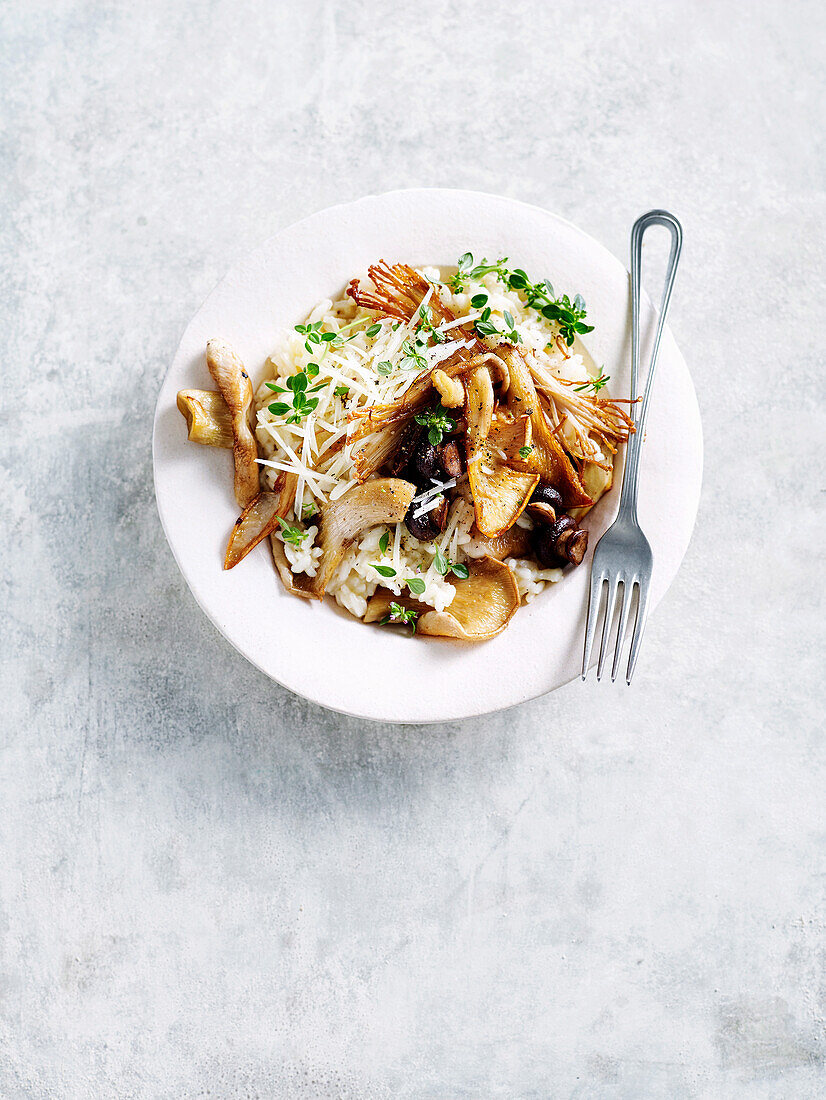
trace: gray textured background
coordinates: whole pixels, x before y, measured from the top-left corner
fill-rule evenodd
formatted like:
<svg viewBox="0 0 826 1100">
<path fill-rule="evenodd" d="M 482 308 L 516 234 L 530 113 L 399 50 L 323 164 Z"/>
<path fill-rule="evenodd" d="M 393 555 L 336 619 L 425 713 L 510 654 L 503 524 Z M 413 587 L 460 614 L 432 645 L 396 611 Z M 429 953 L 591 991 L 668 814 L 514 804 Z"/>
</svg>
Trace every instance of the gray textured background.
<svg viewBox="0 0 826 1100">
<path fill-rule="evenodd" d="M 83 1097 L 814 1097 L 826 1094 L 826 831 L 823 720 L 823 185 L 822 3 L 498 3 L 149 2 L 115 5 L 8 1 L 0 6 L 2 66 L 2 618 L 0 1095 L 4 1098 Z M 563 213 L 624 257 L 632 218 L 654 204 L 674 209 L 687 233 L 672 322 L 696 380 L 707 442 L 704 493 L 696 533 L 681 574 L 651 622 L 634 689 L 577 684 L 503 715 L 441 727 L 380 727 L 305 705 L 248 666 L 202 617 L 177 571 L 157 521 L 151 481 L 150 433 L 155 393 L 185 323 L 230 263 L 282 225 L 331 203 L 404 185 L 450 185 L 504 193 Z"/>
</svg>

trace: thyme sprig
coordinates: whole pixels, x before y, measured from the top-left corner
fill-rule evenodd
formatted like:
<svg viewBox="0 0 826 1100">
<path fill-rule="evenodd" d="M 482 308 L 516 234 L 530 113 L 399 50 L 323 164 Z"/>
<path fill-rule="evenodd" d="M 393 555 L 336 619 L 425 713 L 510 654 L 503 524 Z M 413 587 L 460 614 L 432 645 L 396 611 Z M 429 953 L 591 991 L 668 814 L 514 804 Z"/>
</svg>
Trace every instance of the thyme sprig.
<svg viewBox="0 0 826 1100">
<path fill-rule="evenodd" d="M 507 257 L 490 263 L 484 257 L 479 265 L 474 265 L 472 253 L 465 253 L 458 261 L 458 269 L 451 281 L 451 286 L 455 293 L 463 292 L 466 283 L 478 280 L 488 273 L 494 273 L 509 289 L 524 293 L 527 306 L 538 312 L 547 320 L 558 325 L 560 333 L 568 346 L 572 345 L 576 336 L 593 331 L 593 327 L 585 324 L 586 304 L 581 295 L 576 294 L 572 301 L 567 294 L 557 297 L 552 284 L 546 279 L 533 283 L 523 269 L 507 267 Z M 481 307 L 488 298 L 477 293 L 471 302 L 475 309 Z M 489 318 L 484 317 L 480 318 L 483 328 L 481 335 L 493 335 L 499 332 L 484 332 L 484 326 L 489 325 Z"/>
<path fill-rule="evenodd" d="M 431 445 L 436 446 L 442 442 L 444 434 L 454 431 L 456 423 L 439 401 L 435 407 L 415 415 L 415 422 L 427 429 L 427 437 Z"/>
<path fill-rule="evenodd" d="M 433 563 L 438 573 L 445 577 L 451 572 L 457 577 L 461 579 L 467 579 L 469 575 L 469 570 L 464 564 L 452 562 L 446 557 L 440 548 L 437 548 Z"/>
<path fill-rule="evenodd" d="M 408 624 L 412 626 L 412 633 L 415 634 L 416 630 L 416 621 L 418 614 L 414 609 L 406 609 L 397 602 L 391 602 L 389 612 L 384 618 L 379 621 L 379 625 L 385 625 L 391 623 Z"/>
<path fill-rule="evenodd" d="M 577 392 L 584 392 L 588 390 L 592 390 L 593 394 L 597 394 L 607 383 L 611 377 L 602 372 L 599 376 L 592 378 L 588 382 L 572 387 Z"/>
</svg>

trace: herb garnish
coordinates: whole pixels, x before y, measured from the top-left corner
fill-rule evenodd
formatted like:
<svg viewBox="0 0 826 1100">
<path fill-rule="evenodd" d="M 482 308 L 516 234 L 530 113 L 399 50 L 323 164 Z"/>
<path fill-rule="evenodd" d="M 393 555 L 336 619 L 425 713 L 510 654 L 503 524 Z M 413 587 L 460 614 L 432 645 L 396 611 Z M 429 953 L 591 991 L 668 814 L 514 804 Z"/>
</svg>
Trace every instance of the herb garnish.
<svg viewBox="0 0 826 1100">
<path fill-rule="evenodd" d="M 407 610 L 403 606 L 396 602 L 391 602 L 389 614 L 379 621 L 379 625 L 385 625 L 392 622 L 411 625 L 413 634 L 416 632 L 416 625 L 417 613 L 414 609 Z"/>
<path fill-rule="evenodd" d="M 518 453 L 521 458 L 526 459 L 529 457 L 533 450 L 533 445 L 526 445 L 521 447 L 520 446 Z"/>
<path fill-rule="evenodd" d="M 316 514 L 318 510 L 317 504 L 313 501 L 302 505 L 302 519 L 307 519 Z"/>
<path fill-rule="evenodd" d="M 458 271 L 451 281 L 452 288 L 457 294 L 463 290 L 465 282 L 477 280 L 486 274 L 493 272 L 508 288 L 525 294 L 528 306 L 541 314 L 545 319 L 558 324 L 560 333 L 568 346 L 573 344 L 575 336 L 593 331 L 593 326 L 585 325 L 586 308 L 585 301 L 578 293 L 572 301 L 567 295 L 556 297 L 553 285 L 546 279 L 533 284 L 523 269 L 507 269 L 507 257 L 490 264 L 484 257 L 479 265 L 474 266 L 472 253 L 466 253 L 458 260 Z M 484 305 L 482 294 L 476 294 L 470 302 L 476 309 Z M 481 331 L 477 321 L 477 330 L 482 335 L 498 335 L 497 331 Z M 480 318 L 484 325 L 489 322 L 489 317 Z M 507 333 L 509 340 L 513 336 Z"/>
<path fill-rule="evenodd" d="M 452 563 L 443 553 L 438 547 L 433 562 L 436 569 L 442 576 L 446 576 L 451 572 L 460 579 L 467 579 L 469 575 L 468 569 L 464 564 L 458 563 Z"/>
<path fill-rule="evenodd" d="M 399 365 L 402 370 L 413 370 L 420 371 L 428 368 L 428 361 L 421 353 L 421 349 L 426 346 L 426 340 L 424 344 L 419 341 L 414 342 L 408 339 L 402 343 L 401 350 L 402 358 Z"/>
<path fill-rule="evenodd" d="M 448 415 L 447 411 L 439 401 L 435 407 L 418 414 L 414 418 L 416 423 L 427 428 L 428 440 L 433 447 L 442 442 L 443 434 L 452 432 L 456 426 L 456 422 Z"/>
<path fill-rule="evenodd" d="M 385 554 L 387 550 L 389 542 L 389 532 L 384 532 L 379 541 L 379 547 L 382 554 Z"/>
<path fill-rule="evenodd" d="M 508 311 L 504 311 L 503 317 L 507 327 L 503 330 L 498 329 L 490 319 L 492 310 L 487 306 L 482 312 L 481 317 L 475 322 L 475 328 L 478 335 L 487 337 L 494 336 L 504 336 L 506 340 L 516 344 L 522 342 L 521 337 L 515 328 L 515 322 L 513 317 Z"/>
<path fill-rule="evenodd" d="M 296 547 L 300 547 L 302 542 L 306 536 L 306 532 L 299 528 L 291 525 L 281 517 L 279 515 L 278 520 L 284 541 Z"/>
<path fill-rule="evenodd" d="M 610 377 L 602 372 L 598 377 L 592 378 L 587 382 L 573 387 L 576 392 L 583 392 L 591 388 L 595 395 L 605 386 Z"/>
<path fill-rule="evenodd" d="M 374 563 L 371 563 L 371 567 L 375 569 L 381 576 L 389 578 L 396 576 L 396 570 L 390 566 L 386 566 Z"/>
<path fill-rule="evenodd" d="M 274 392 L 285 395 L 291 392 L 291 402 L 274 402 L 268 406 L 268 410 L 274 415 L 286 415 L 288 423 L 298 423 L 317 407 L 319 398 L 311 398 L 306 395 L 323 388 L 328 383 L 322 382 L 308 388 L 308 379 L 318 373 L 318 368 L 316 364 L 309 364 L 307 370 L 285 378 L 286 389 L 277 384 L 266 382 L 267 387 Z M 314 373 L 310 374 L 310 366 L 316 368 Z"/>
<path fill-rule="evenodd" d="M 422 334 L 433 338 L 436 343 L 444 343 L 447 339 L 446 335 L 436 329 L 433 319 L 432 311 L 428 305 L 420 305 L 418 312 L 419 322 L 417 330 L 417 335 Z M 422 342 L 417 339 L 417 343 Z"/>
<path fill-rule="evenodd" d="M 349 396 L 349 388 L 345 385 L 337 385 L 334 390 L 334 396 L 345 398 Z"/>
<path fill-rule="evenodd" d="M 412 577 L 406 581 L 408 587 L 411 592 L 416 595 L 420 595 L 424 593 L 426 587 L 426 583 L 422 578 Z"/>
</svg>

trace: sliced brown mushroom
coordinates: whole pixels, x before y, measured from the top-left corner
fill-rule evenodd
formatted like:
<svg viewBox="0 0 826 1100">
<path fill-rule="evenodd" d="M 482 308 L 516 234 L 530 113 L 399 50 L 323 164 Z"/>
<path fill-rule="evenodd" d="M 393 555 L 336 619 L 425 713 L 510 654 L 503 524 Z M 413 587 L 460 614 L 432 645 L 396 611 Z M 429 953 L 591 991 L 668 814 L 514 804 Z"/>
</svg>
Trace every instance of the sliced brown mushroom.
<svg viewBox="0 0 826 1100">
<path fill-rule="evenodd" d="M 508 391 L 508 405 L 515 416 L 528 415 L 532 424 L 531 453 L 523 461 L 524 468 L 538 474 L 561 492 L 566 507 L 589 506 L 592 502 L 550 425 L 541 405 L 524 352 L 519 348 L 503 345 L 500 351 L 507 364 L 510 374 L 510 387 Z"/>
<path fill-rule="evenodd" d="M 550 525 L 538 528 L 535 533 L 534 545 L 537 558 L 541 565 L 548 568 L 561 568 L 568 564 L 577 565 L 582 562 L 588 545 L 588 532 L 578 527 L 575 519 L 565 513 Z"/>
<path fill-rule="evenodd" d="M 585 462 L 582 467 L 581 480 L 586 491 L 593 501 L 592 505 L 571 509 L 570 514 L 577 520 L 581 519 L 605 493 L 611 489 L 613 482 L 613 467 L 607 470 L 595 463 Z"/>
<path fill-rule="evenodd" d="M 550 504 L 547 503 L 541 502 L 529 502 L 527 509 L 528 512 L 534 519 L 549 525 L 556 521 L 557 515 L 555 508 Z"/>
<path fill-rule="evenodd" d="M 260 488 L 257 445 L 249 424 L 253 400 L 252 385 L 241 360 L 225 341 L 213 339 L 207 343 L 206 358 L 208 368 L 219 389 L 231 416 L 235 473 L 234 483 L 236 500 L 241 508 L 246 508 L 257 496 Z"/>
<path fill-rule="evenodd" d="M 260 493 L 243 511 L 236 521 L 229 539 L 224 564 L 224 570 L 232 569 L 260 542 L 277 529 L 279 517 L 285 517 L 294 502 L 297 485 L 297 475 L 289 472 L 281 475 L 277 491 Z"/>
<path fill-rule="evenodd" d="M 274 532 L 270 535 L 270 542 L 273 560 L 276 570 L 283 585 L 290 594 L 307 599 L 321 599 L 308 587 L 312 582 L 311 578 L 303 574 L 293 574 L 290 568 L 283 542 L 277 538 Z"/>
<path fill-rule="evenodd" d="M 364 622 L 378 622 L 388 614 L 392 601 L 418 612 L 416 627 L 417 634 L 438 637 L 446 637 L 471 642 L 484 641 L 494 637 L 504 629 L 519 606 L 520 599 L 515 579 L 511 571 L 504 563 L 493 558 L 486 557 L 467 562 L 469 573 L 467 578 L 454 581 L 455 595 L 448 608 L 439 612 L 409 597 L 394 595 L 385 589 L 378 589 L 369 602 Z"/>
<path fill-rule="evenodd" d="M 466 379 L 468 476 L 474 506 L 476 526 L 485 537 L 495 538 L 512 526 L 525 507 L 539 480 L 539 474 L 513 469 L 502 457 L 503 453 L 508 458 L 515 445 L 523 446 L 529 430 L 526 418 L 522 418 L 518 425 L 512 421 L 492 418 L 494 399 L 490 371 L 480 366 Z"/>
<path fill-rule="evenodd" d="M 177 398 L 177 407 L 187 422 L 189 440 L 204 445 L 228 449 L 233 447 L 234 439 L 232 427 L 232 416 L 220 392 L 192 389 L 179 391 Z"/>
<path fill-rule="evenodd" d="M 319 528 L 315 544 L 323 549 L 315 578 L 309 579 L 305 589 L 315 597 L 320 598 L 349 545 L 362 533 L 376 526 L 402 522 L 417 488 L 411 483 L 397 478 L 379 478 L 354 486 L 338 499 L 321 505 L 318 517 L 315 521 Z"/>
<path fill-rule="evenodd" d="M 515 524 L 495 538 L 491 539 L 481 534 L 475 526 L 471 530 L 471 536 L 479 546 L 483 548 L 487 556 L 502 560 L 509 557 L 523 557 L 528 553 L 531 543 L 532 532 L 528 529 L 517 524 Z"/>
</svg>

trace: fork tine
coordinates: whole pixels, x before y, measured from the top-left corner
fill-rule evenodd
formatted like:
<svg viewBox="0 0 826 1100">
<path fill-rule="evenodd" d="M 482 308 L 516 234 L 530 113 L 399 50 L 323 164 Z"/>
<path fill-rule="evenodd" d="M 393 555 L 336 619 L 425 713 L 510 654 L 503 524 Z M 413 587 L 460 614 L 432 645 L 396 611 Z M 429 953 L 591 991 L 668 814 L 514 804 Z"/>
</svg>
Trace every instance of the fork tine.
<svg viewBox="0 0 826 1100">
<path fill-rule="evenodd" d="M 613 621 L 619 580 L 618 576 L 614 574 L 608 580 L 608 595 L 603 626 L 600 651 L 597 669 L 597 681 L 601 679 L 607 653 L 611 625 Z"/>
<path fill-rule="evenodd" d="M 623 581 L 623 596 L 616 645 L 611 674 L 611 681 L 615 682 L 625 635 L 632 600 L 632 596 L 635 578 L 631 581 L 627 579 Z"/>
<path fill-rule="evenodd" d="M 600 602 L 606 577 L 604 573 L 597 579 L 592 576 L 586 624 L 586 633 L 581 676 L 582 680 L 586 680 L 592 649 L 595 630 L 599 615 Z"/>
<path fill-rule="evenodd" d="M 639 592 L 637 611 L 626 676 L 626 682 L 630 685 L 635 668 L 638 653 L 646 621 L 648 598 L 648 582 L 637 581 L 637 585 Z"/>
</svg>

